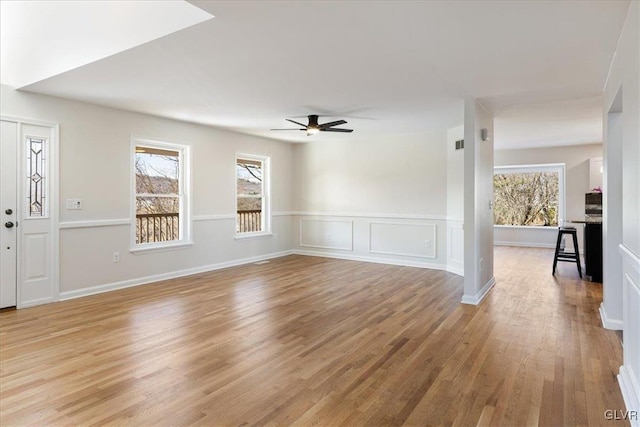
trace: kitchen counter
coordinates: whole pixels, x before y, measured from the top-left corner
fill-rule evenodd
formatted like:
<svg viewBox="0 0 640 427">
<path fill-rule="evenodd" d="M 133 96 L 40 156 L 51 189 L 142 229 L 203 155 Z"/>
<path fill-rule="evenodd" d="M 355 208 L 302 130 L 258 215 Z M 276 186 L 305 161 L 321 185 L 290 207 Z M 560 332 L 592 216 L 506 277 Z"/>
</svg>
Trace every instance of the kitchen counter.
<svg viewBox="0 0 640 427">
<path fill-rule="evenodd" d="M 583 252 L 585 264 L 585 274 L 591 277 L 592 282 L 602 282 L 602 217 L 590 217 L 586 216 L 581 219 L 571 220 L 566 222 L 578 224 L 584 224 L 584 245 Z"/>
<path fill-rule="evenodd" d="M 582 224 L 602 224 L 602 218 L 589 217 L 585 217 L 582 219 L 572 219 L 565 222 L 571 223 Z"/>
</svg>

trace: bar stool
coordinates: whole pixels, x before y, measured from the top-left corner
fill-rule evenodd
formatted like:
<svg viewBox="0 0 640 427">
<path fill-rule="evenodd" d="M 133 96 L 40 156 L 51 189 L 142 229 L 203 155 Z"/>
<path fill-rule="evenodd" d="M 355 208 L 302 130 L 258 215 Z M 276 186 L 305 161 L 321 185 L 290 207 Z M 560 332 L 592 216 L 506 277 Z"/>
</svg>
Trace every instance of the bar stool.
<svg viewBox="0 0 640 427">
<path fill-rule="evenodd" d="M 567 262 L 572 262 L 577 264 L 577 266 L 580 278 L 582 277 L 581 265 L 577 239 L 577 231 L 575 227 L 559 227 L 554 259 L 552 274 L 555 274 L 556 268 L 558 261 Z M 571 235 L 573 239 L 574 252 L 569 252 L 565 251 L 565 247 L 563 237 L 565 235 Z"/>
</svg>

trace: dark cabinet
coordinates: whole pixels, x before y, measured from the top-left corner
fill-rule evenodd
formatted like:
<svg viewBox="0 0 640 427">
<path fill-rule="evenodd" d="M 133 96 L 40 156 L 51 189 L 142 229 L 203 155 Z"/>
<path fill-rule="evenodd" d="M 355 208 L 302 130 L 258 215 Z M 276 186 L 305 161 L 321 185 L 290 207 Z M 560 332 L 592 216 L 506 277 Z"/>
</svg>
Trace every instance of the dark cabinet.
<svg viewBox="0 0 640 427">
<path fill-rule="evenodd" d="M 587 276 L 590 276 L 592 281 L 602 283 L 602 223 L 585 223 L 584 244 L 585 272 Z"/>
</svg>

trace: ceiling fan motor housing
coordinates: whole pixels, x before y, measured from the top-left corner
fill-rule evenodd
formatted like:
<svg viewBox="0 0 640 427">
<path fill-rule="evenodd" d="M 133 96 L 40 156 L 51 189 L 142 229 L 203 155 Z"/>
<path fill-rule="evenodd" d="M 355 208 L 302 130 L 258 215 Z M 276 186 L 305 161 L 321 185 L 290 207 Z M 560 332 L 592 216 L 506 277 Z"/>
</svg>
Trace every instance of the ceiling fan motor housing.
<svg viewBox="0 0 640 427">
<path fill-rule="evenodd" d="M 314 128 L 319 128 L 318 121 L 319 116 L 317 115 L 309 115 L 308 117 L 309 123 L 307 127 L 307 128 L 311 127 Z"/>
</svg>

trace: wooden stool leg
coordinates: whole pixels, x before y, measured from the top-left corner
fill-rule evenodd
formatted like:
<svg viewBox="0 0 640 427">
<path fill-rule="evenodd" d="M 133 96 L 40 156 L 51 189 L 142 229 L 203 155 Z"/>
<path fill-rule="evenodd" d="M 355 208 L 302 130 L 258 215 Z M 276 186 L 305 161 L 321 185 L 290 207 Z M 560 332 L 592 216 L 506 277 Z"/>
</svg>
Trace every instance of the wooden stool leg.
<svg viewBox="0 0 640 427">
<path fill-rule="evenodd" d="M 577 262 L 577 266 L 580 278 L 582 278 L 581 263 L 577 239 L 577 234 L 575 231 L 573 234 L 573 241 Z"/>
<path fill-rule="evenodd" d="M 554 260 L 553 264 L 552 275 L 556 274 L 555 273 L 558 260 L 558 256 L 560 249 L 561 242 L 562 236 L 562 234 L 559 230 L 558 234 L 556 246 L 555 251 Z"/>
</svg>

